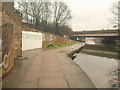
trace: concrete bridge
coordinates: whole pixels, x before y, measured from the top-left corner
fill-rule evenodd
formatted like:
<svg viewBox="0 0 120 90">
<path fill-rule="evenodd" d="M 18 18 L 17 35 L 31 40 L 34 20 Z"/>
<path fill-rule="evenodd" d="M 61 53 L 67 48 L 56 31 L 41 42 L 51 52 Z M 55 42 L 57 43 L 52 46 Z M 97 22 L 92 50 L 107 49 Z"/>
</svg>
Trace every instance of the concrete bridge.
<svg viewBox="0 0 120 90">
<path fill-rule="evenodd" d="M 115 30 L 104 30 L 90 31 L 84 31 L 74 32 L 73 36 L 74 40 L 81 41 L 86 41 L 86 37 L 88 39 L 89 38 L 93 38 L 95 39 L 93 40 L 99 42 L 97 41 L 101 42 L 104 41 L 104 42 L 108 41 L 106 42 L 111 41 L 109 42 L 114 41 L 116 41 L 114 42 L 118 41 L 119 37 L 119 30 L 117 29 Z"/>
<path fill-rule="evenodd" d="M 118 36 L 118 31 L 120 30 L 117 29 L 115 30 L 104 30 L 90 31 L 84 31 L 74 32 L 73 37 L 77 37 L 75 36 L 82 37 L 100 37 L 113 36 L 115 37 Z"/>
</svg>

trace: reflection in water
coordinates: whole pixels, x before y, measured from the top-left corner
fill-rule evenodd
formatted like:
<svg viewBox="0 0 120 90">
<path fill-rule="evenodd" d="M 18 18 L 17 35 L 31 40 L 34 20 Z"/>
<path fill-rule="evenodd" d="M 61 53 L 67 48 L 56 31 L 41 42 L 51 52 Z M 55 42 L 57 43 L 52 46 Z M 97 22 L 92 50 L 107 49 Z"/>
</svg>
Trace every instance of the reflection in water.
<svg viewBox="0 0 120 90">
<path fill-rule="evenodd" d="M 84 53 L 97 56 L 106 57 L 118 59 L 118 48 L 116 46 L 112 45 L 92 45 L 88 44 L 90 45 L 86 44 L 82 50 L 81 52 Z"/>
<path fill-rule="evenodd" d="M 90 44 L 93 45 L 91 44 L 95 45 L 95 41 L 93 40 L 96 38 L 91 38 L 93 37 L 89 38 L 85 38 L 85 42 L 86 44 Z"/>
<path fill-rule="evenodd" d="M 86 73 L 90 78 L 96 87 L 99 88 L 110 87 L 109 84 L 110 84 L 109 81 L 110 81 L 114 78 L 118 79 L 117 74 L 113 73 L 115 74 L 110 74 L 114 72 L 118 69 L 118 59 L 114 59 L 117 58 L 117 50 L 114 46 L 102 45 L 85 45 L 85 46 L 80 53 L 78 53 L 76 58 L 74 60 Z M 112 58 L 107 58 L 110 57 Z"/>
</svg>

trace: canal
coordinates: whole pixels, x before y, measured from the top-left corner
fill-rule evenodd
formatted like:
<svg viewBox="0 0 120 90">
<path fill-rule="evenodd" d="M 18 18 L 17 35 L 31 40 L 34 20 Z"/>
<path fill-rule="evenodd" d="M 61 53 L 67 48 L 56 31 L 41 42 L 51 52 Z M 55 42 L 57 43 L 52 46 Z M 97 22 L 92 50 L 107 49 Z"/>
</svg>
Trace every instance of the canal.
<svg viewBox="0 0 120 90">
<path fill-rule="evenodd" d="M 85 72 L 91 80 L 96 87 L 97 88 L 103 88 L 116 87 L 118 86 L 117 82 L 118 84 L 118 58 L 117 47 L 113 45 L 104 45 L 86 44 L 82 50 L 80 51 L 81 52 L 76 54 L 76 59 L 75 57 L 74 62 L 78 64 Z"/>
</svg>

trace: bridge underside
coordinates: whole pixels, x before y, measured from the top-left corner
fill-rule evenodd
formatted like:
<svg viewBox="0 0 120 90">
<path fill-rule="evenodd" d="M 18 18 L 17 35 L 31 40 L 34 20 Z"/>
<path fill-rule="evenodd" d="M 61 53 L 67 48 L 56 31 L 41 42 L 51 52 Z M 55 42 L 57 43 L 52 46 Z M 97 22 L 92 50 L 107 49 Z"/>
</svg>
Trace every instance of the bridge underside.
<svg viewBox="0 0 120 90">
<path fill-rule="evenodd" d="M 79 41 L 88 41 L 89 40 L 98 42 L 96 41 L 101 42 L 107 43 L 105 42 L 109 43 L 110 41 L 110 43 L 115 42 L 116 43 L 117 41 L 117 44 L 119 40 L 120 42 L 120 37 L 119 32 L 120 30 L 116 29 L 117 30 L 103 30 L 99 31 L 101 30 L 97 31 L 88 31 L 74 32 L 73 39 Z"/>
<path fill-rule="evenodd" d="M 96 38 L 109 38 L 120 39 L 120 36 L 76 36 L 78 35 L 74 36 L 76 35 L 72 36 L 77 40 L 77 38 L 93 38 L 91 37 Z"/>
<path fill-rule="evenodd" d="M 103 43 L 106 44 L 117 44 L 120 39 L 120 36 L 74 36 L 74 40 L 79 41 L 84 41 L 85 42 L 89 40 L 90 42 L 90 40 L 95 42 L 96 44 L 100 43 L 99 44 Z"/>
</svg>

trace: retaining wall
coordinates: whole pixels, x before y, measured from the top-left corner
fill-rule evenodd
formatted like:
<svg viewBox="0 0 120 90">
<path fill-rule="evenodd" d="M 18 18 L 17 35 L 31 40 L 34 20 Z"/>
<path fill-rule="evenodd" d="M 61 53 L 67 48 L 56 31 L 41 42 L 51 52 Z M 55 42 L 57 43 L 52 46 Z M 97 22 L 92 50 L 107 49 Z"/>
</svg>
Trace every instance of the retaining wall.
<svg viewBox="0 0 120 90">
<path fill-rule="evenodd" d="M 21 40 L 22 42 L 21 36 L 22 38 L 21 28 L 22 16 L 16 9 L 15 10 L 13 6 L 14 6 L 13 2 L 2 2 L 2 11 L 0 11 L 2 14 L 2 27 L 1 25 L 2 29 L 1 31 L 2 35 L 2 64 L 0 68 L 2 71 L 1 76 L 5 75 L 13 66 L 14 64 L 14 60 L 20 56 L 22 55 L 22 44 Z"/>
<path fill-rule="evenodd" d="M 43 47 L 48 45 L 50 43 L 59 44 L 63 44 L 73 41 L 71 40 L 70 39 L 59 36 L 55 35 L 49 33 L 43 32 L 43 44 L 42 42 L 43 46 Z"/>
</svg>

